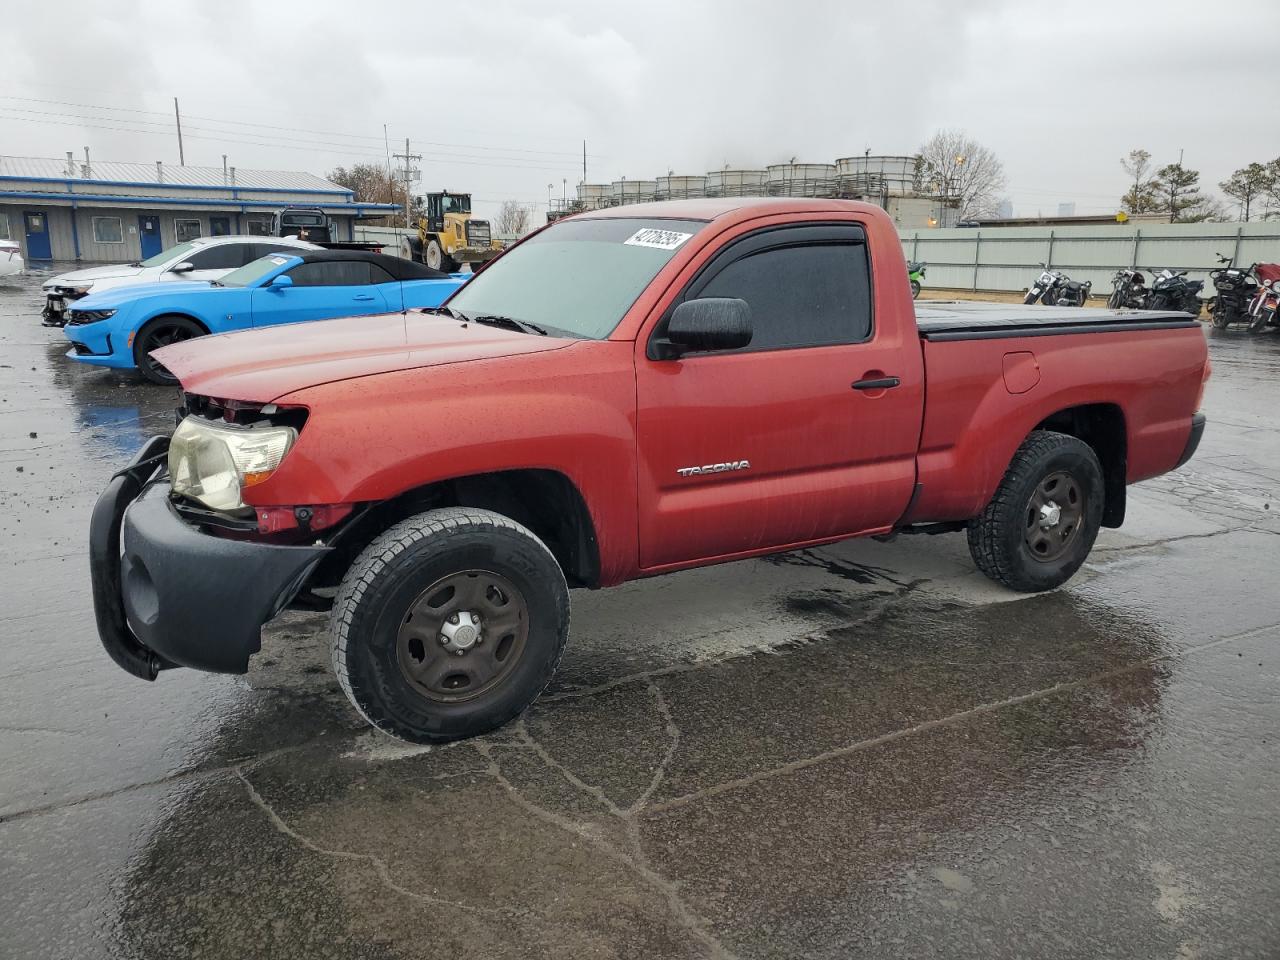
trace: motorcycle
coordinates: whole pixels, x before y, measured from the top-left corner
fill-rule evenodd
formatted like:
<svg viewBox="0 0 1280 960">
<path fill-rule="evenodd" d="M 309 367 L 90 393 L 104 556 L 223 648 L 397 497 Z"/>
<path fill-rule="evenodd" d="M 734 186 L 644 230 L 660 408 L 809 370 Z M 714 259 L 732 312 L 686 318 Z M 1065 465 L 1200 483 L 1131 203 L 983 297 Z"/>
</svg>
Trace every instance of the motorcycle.
<svg viewBox="0 0 1280 960">
<path fill-rule="evenodd" d="M 1248 319 L 1252 303 L 1258 291 L 1259 285 L 1253 274 L 1258 265 L 1245 269 L 1234 267 L 1234 258 L 1217 254 L 1220 267 L 1209 273 L 1217 294 L 1209 302 L 1211 321 L 1215 329 L 1226 329 L 1232 322 L 1241 322 Z"/>
<path fill-rule="evenodd" d="M 1155 275 L 1147 300 L 1146 309 L 1157 310 L 1172 310 L 1186 312 L 1198 317 L 1202 308 L 1202 304 L 1199 295 L 1204 285 L 1204 281 L 1192 281 L 1187 278 L 1187 271 L 1173 271 L 1166 268 Z"/>
<path fill-rule="evenodd" d="M 1118 271 L 1113 278 L 1113 290 L 1108 300 L 1108 309 L 1141 309 L 1145 307 L 1149 292 L 1146 287 L 1144 275 L 1135 268 L 1126 268 Z"/>
<path fill-rule="evenodd" d="M 1280 302 L 1280 264 L 1267 263 L 1254 265 L 1258 281 L 1258 288 L 1249 307 L 1249 330 L 1252 334 L 1261 332 L 1268 326 L 1277 325 Z"/>
<path fill-rule="evenodd" d="M 1055 301 L 1053 291 L 1068 278 L 1059 271 L 1052 270 L 1044 263 L 1040 263 L 1044 269 L 1033 285 L 1029 289 L 1024 298 L 1024 304 L 1031 305 L 1042 299 L 1046 305 L 1052 305 Z"/>
<path fill-rule="evenodd" d="M 1043 263 L 1045 269 L 1024 299 L 1025 304 L 1035 303 L 1037 294 L 1044 305 L 1070 307 L 1083 307 L 1091 291 L 1091 281 L 1078 282 L 1072 280 L 1060 271 L 1051 270 Z"/>
<path fill-rule="evenodd" d="M 910 284 L 913 300 L 918 298 L 922 288 L 922 282 L 925 276 L 926 268 L 926 263 L 919 261 L 908 261 L 908 267 Z"/>
</svg>

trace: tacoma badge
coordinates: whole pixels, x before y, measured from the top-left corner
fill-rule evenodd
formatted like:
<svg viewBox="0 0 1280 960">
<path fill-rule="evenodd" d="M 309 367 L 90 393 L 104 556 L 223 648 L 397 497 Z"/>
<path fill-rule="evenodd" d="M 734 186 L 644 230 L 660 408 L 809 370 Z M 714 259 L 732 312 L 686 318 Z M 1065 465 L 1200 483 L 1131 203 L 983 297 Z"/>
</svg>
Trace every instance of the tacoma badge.
<svg viewBox="0 0 1280 960">
<path fill-rule="evenodd" d="M 677 473 L 681 476 L 689 476 L 743 470 L 751 468 L 748 460 L 738 460 L 690 467 L 678 468 Z"/>
</svg>

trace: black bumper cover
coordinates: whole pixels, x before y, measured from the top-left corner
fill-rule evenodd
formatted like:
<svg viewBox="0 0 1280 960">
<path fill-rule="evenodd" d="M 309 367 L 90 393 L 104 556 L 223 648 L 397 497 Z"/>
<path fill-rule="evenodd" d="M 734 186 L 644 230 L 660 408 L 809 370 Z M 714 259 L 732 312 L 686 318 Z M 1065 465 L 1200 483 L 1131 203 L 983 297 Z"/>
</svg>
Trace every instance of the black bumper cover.
<svg viewBox="0 0 1280 960">
<path fill-rule="evenodd" d="M 213 672 L 244 673 L 250 656 L 260 648 L 260 628 L 293 598 L 312 569 L 330 549 L 322 546 L 281 546 L 231 540 L 204 534 L 181 519 L 168 500 L 168 484 L 149 481 L 162 466 L 155 460 L 167 450 L 167 438 L 150 439 L 131 465 L 112 479 L 95 506 L 91 522 L 90 553 L 93 596 L 99 636 L 110 657 L 128 673 L 152 681 L 161 669 L 180 665 Z"/>
<path fill-rule="evenodd" d="M 1181 467 L 1190 460 L 1195 453 L 1201 440 L 1206 423 L 1206 416 L 1202 413 L 1193 414 L 1191 425 L 1191 430 L 1183 451 L 1174 469 Z"/>
</svg>

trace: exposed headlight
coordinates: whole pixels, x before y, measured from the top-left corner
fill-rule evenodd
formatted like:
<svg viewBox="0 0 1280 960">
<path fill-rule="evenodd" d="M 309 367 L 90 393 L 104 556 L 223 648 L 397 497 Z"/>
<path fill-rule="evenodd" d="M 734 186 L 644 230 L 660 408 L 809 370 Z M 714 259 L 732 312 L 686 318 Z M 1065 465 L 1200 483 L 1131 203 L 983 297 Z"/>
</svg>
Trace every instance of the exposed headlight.
<svg viewBox="0 0 1280 960">
<path fill-rule="evenodd" d="M 214 423 L 195 417 L 187 417 L 180 423 L 171 440 L 168 455 L 168 465 L 173 492 L 196 500 L 213 510 L 232 511 L 245 507 L 242 497 L 242 489 L 265 481 L 277 468 L 297 438 L 297 431 L 291 427 L 239 428 Z"/>
<path fill-rule="evenodd" d="M 83 283 L 75 284 L 69 288 L 73 294 L 80 296 L 86 295 L 92 289 L 93 283 L 91 282 L 85 282 Z"/>
</svg>

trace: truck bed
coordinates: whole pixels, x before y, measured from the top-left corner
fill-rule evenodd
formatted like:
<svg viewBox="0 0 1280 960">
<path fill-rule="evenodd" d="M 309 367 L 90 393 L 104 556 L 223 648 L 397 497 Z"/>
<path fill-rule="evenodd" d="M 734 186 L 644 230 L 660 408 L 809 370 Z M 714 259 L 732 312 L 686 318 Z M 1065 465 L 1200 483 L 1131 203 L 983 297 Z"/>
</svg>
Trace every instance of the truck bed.
<svg viewBox="0 0 1280 960">
<path fill-rule="evenodd" d="M 922 339 L 940 341 L 1040 336 L 1096 332 L 1111 332 L 1198 327 L 1199 322 L 1186 313 L 1174 311 L 1116 310 L 1101 308 L 1053 307 L 968 301 L 931 301 L 926 305 L 916 304 L 916 320 Z"/>
</svg>

